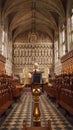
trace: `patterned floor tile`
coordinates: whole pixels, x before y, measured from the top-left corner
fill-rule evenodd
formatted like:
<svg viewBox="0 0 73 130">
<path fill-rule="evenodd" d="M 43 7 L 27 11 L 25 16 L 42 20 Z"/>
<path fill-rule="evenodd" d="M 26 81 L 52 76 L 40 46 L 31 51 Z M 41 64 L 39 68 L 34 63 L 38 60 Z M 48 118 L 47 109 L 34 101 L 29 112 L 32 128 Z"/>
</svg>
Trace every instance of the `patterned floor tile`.
<svg viewBox="0 0 73 130">
<path fill-rule="evenodd" d="M 1 125 L 0 128 L 0 130 L 22 130 L 23 126 L 23 120 L 26 120 L 26 126 L 28 126 L 28 127 L 32 125 L 32 112 L 33 108 L 32 101 L 33 103 L 32 96 L 30 90 L 31 89 L 27 90 L 27 92 L 25 91 L 20 100 L 13 105 L 13 108 L 8 115 L 4 120 Z M 40 104 L 41 120 L 41 126 L 48 126 L 48 122 L 49 118 L 51 120 L 52 130 L 73 130 L 73 127 L 68 121 L 56 107 L 47 97 L 45 94 L 42 94 L 40 98 Z"/>
</svg>

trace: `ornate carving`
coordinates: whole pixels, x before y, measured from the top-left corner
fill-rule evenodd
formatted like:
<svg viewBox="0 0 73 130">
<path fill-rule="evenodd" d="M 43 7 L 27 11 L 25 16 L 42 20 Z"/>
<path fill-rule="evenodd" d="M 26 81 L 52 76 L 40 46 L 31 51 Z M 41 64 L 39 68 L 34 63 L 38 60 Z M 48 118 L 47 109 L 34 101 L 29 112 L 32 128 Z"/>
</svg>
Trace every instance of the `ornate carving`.
<svg viewBox="0 0 73 130">
<path fill-rule="evenodd" d="M 31 62 L 38 62 L 40 65 L 45 64 L 43 65 L 49 64 L 53 63 L 50 61 L 50 56 L 52 60 L 52 49 L 50 45 L 48 44 L 49 45 L 45 44 L 47 45 L 43 44 L 43 46 L 40 46 L 42 45 L 37 43 L 36 45 L 31 43 L 27 44 L 24 43 L 24 50 L 22 45 L 22 43 L 20 47 L 20 45 L 16 48 L 14 48 L 14 64 L 20 64 L 25 65 L 23 64 L 30 65 L 31 65 Z M 23 60 L 21 63 L 22 58 Z"/>
<path fill-rule="evenodd" d="M 73 49 L 72 51 L 68 53 L 64 56 L 61 58 L 62 66 L 62 70 L 67 73 L 72 73 L 73 71 Z"/>
</svg>

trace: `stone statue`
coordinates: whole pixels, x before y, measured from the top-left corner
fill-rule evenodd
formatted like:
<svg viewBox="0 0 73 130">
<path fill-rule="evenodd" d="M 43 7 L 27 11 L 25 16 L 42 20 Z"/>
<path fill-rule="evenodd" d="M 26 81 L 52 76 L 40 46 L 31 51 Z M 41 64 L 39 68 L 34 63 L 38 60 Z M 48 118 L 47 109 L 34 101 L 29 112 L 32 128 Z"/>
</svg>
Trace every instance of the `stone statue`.
<svg viewBox="0 0 73 130">
<path fill-rule="evenodd" d="M 39 73 L 39 67 L 38 63 L 34 63 L 34 67 L 33 71 L 37 73 L 38 71 Z"/>
</svg>

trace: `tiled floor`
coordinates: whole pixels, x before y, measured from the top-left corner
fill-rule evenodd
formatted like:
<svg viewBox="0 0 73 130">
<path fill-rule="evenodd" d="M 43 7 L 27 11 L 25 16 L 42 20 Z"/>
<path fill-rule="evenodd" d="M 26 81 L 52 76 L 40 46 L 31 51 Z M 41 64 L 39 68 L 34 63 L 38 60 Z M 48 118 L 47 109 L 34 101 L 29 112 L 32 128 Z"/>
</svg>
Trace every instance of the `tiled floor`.
<svg viewBox="0 0 73 130">
<path fill-rule="evenodd" d="M 61 113 L 55 106 L 53 103 L 51 103 L 45 95 L 43 96 L 42 94 L 40 101 L 41 116 L 42 118 L 42 126 L 47 126 L 47 120 L 50 119 L 51 121 L 52 129 L 55 130 L 73 130 L 73 127 Z"/>
<path fill-rule="evenodd" d="M 31 126 L 32 122 L 32 105 L 33 101 L 31 93 L 28 91 L 29 92 L 25 92 L 22 96 L 20 100 L 21 101 L 19 101 L 16 103 L 15 103 L 13 108 L 8 115 L 4 120 L 1 125 L 0 128 L 0 130 L 21 130 L 23 127 L 23 122 L 24 118 L 26 120 L 26 124 L 28 127 Z M 48 119 L 50 119 L 51 120 L 52 130 L 73 130 L 73 127 L 61 113 L 55 106 L 54 104 L 50 102 L 50 101 L 46 96 L 44 93 L 42 96 L 41 94 L 40 103 L 41 119 L 41 125 L 43 126 L 47 126 L 48 124 Z"/>
</svg>

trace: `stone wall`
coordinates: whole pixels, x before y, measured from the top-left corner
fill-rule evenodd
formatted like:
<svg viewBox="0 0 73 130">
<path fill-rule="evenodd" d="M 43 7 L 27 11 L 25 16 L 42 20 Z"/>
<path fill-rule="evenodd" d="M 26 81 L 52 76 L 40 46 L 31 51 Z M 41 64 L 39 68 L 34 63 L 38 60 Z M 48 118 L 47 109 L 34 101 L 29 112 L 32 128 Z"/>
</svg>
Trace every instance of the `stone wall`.
<svg viewBox="0 0 73 130">
<path fill-rule="evenodd" d="M 40 37 L 36 36 L 35 41 L 33 44 L 33 40 L 32 36 L 31 39 L 29 36 L 31 35 L 27 35 L 27 37 L 25 37 L 25 36 L 21 38 L 21 41 L 17 40 L 16 41 L 14 44 L 13 58 L 14 56 L 13 61 L 14 65 L 13 66 L 13 72 L 17 75 L 21 73 L 22 73 L 24 68 L 30 68 L 28 69 L 33 70 L 33 67 L 35 62 L 39 64 L 39 69 L 42 70 L 44 68 L 48 68 L 48 69 L 52 66 L 53 62 L 53 51 L 52 42 L 48 40 L 46 39 L 48 38 L 44 38 L 44 36 L 42 37 L 41 35 Z M 30 38 L 30 40 L 28 39 Z"/>
</svg>

